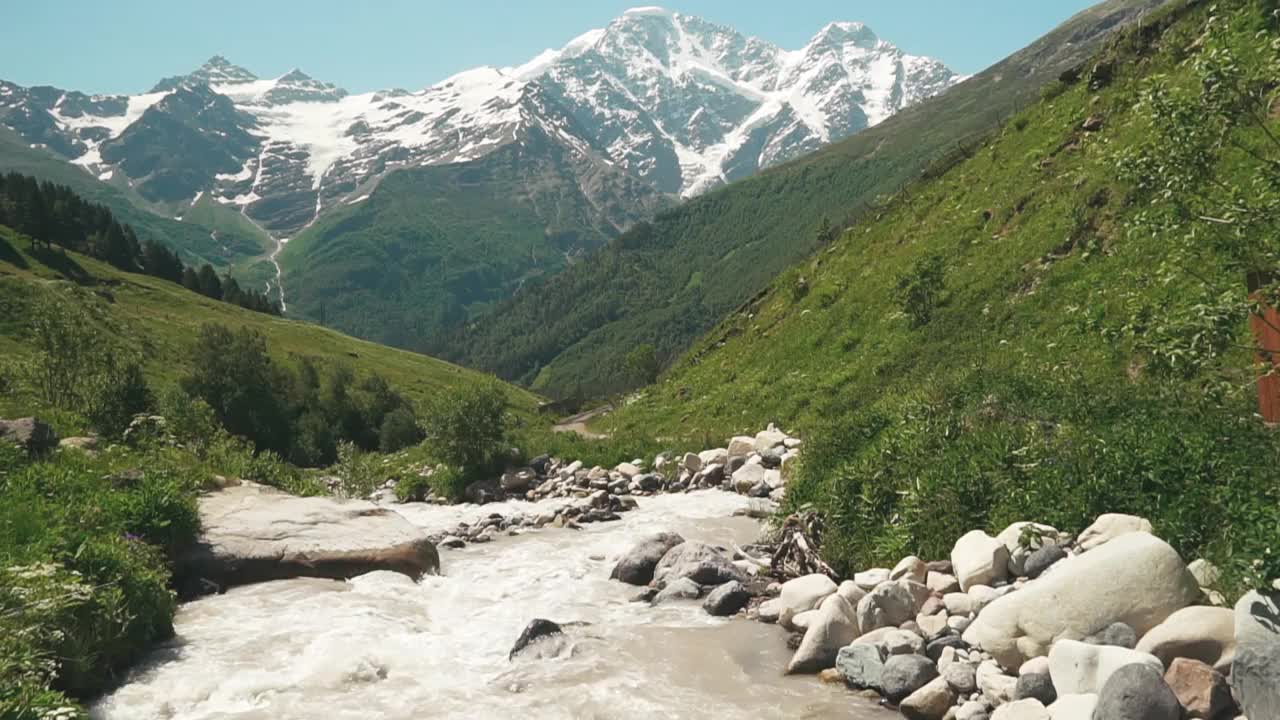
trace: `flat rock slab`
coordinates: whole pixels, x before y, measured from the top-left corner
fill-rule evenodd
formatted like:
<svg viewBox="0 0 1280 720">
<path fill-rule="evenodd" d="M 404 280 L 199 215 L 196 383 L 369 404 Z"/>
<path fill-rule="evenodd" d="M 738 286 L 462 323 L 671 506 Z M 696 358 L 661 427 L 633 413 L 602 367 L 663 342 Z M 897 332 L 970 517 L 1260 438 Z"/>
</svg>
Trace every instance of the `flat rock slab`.
<svg viewBox="0 0 1280 720">
<path fill-rule="evenodd" d="M 207 580 L 219 588 L 301 577 L 345 579 L 380 570 L 397 572 L 416 579 L 439 570 L 439 555 L 425 533 L 397 513 L 364 501 L 346 501 L 323 497 L 301 498 L 264 486 L 244 482 L 200 497 L 199 506 L 202 529 L 196 545 L 178 561 L 177 576 L 184 591 Z"/>
</svg>

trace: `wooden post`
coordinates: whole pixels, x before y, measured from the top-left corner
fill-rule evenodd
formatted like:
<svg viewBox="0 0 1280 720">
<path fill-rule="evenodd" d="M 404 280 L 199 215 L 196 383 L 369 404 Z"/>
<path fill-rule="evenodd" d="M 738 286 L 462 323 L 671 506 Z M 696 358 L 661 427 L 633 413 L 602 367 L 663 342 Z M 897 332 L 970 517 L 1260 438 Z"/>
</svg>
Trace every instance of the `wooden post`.
<svg viewBox="0 0 1280 720">
<path fill-rule="evenodd" d="M 1260 315 L 1251 315 L 1250 324 L 1258 349 L 1257 360 L 1264 370 L 1258 379 L 1259 405 L 1260 412 L 1265 422 L 1272 424 L 1280 423 L 1280 311 L 1264 304 Z M 1258 299 L 1260 290 L 1274 281 L 1274 276 L 1267 273 L 1251 273 L 1247 279 L 1251 298 Z"/>
</svg>

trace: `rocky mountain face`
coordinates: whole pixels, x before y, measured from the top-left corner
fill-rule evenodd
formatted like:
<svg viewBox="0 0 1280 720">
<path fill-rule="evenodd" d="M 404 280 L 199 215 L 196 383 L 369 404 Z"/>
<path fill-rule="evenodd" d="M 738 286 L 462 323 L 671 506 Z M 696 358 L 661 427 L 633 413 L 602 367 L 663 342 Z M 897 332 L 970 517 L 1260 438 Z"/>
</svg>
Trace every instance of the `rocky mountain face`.
<svg viewBox="0 0 1280 720">
<path fill-rule="evenodd" d="M 882 121 L 900 109 L 944 90 L 960 78 L 936 60 L 908 55 L 857 23 L 832 23 L 803 48 L 791 52 L 708 21 L 655 8 L 639 8 L 517 68 L 477 68 L 420 91 L 391 90 L 354 95 L 295 70 L 275 79 L 262 79 L 218 55 L 191 74 L 163 79 L 150 92 L 134 96 L 93 96 L 47 87 L 28 88 L 0 81 L 0 120 L 33 146 L 43 147 L 105 180 L 127 184 L 148 200 L 176 213 L 205 195 L 242 211 L 277 238 L 291 238 L 328 209 L 363 201 L 387 173 L 400 169 L 472 162 L 523 138 L 532 127 L 549 136 L 578 167 L 611 166 L 658 193 L 688 197 L 800 155 Z"/>
</svg>

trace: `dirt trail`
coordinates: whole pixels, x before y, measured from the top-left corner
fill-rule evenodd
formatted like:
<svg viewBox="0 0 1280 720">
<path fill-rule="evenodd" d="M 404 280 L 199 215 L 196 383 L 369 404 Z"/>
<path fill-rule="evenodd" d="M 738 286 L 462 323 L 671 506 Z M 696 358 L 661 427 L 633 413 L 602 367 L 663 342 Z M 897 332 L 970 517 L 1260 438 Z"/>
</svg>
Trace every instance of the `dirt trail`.
<svg viewBox="0 0 1280 720">
<path fill-rule="evenodd" d="M 591 432 L 586 426 L 589 421 L 612 410 L 612 406 L 603 406 L 563 419 L 554 426 L 553 430 L 558 433 L 575 433 L 584 438 L 595 440 L 606 439 L 608 435 Z"/>
</svg>

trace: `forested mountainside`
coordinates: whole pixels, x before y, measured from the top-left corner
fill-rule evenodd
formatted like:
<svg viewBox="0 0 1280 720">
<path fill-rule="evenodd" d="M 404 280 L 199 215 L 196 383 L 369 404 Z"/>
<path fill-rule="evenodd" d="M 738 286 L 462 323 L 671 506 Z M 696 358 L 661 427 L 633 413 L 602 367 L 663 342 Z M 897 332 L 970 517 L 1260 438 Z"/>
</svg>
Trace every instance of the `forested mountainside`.
<svg viewBox="0 0 1280 720">
<path fill-rule="evenodd" d="M 886 194 L 894 192 L 940 158 L 961 156 L 973 138 L 990 131 L 1036 97 L 1043 85 L 1078 67 L 1116 30 L 1163 3 L 1158 0 L 1111 0 L 1076 16 L 1051 33 L 997 65 L 946 92 L 827 149 L 692 200 L 627 233 L 588 260 L 524 289 L 492 311 L 425 346 L 431 352 L 529 384 L 540 392 L 556 396 L 595 396 L 643 384 L 647 379 L 629 370 L 624 358 L 638 345 L 653 345 L 660 363 L 669 362 L 722 318 L 761 291 L 780 272 L 831 239 L 834 229 L 857 222 Z"/>
</svg>

